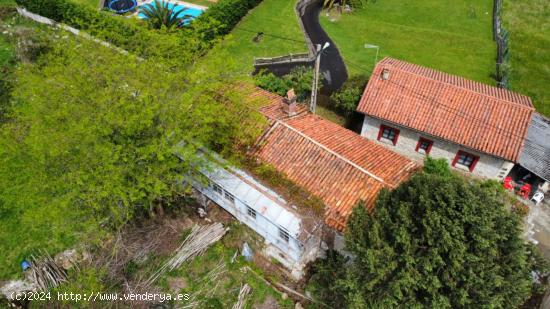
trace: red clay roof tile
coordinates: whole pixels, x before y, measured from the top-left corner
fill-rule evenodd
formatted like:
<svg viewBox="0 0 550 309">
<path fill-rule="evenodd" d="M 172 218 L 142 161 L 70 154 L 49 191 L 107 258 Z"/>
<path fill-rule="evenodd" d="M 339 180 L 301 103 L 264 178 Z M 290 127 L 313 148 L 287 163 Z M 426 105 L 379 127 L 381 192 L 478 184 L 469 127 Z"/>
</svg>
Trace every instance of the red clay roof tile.
<svg viewBox="0 0 550 309">
<path fill-rule="evenodd" d="M 515 162 L 518 160 L 534 108 L 529 97 L 504 89 L 497 88 L 424 67 L 390 58 L 385 58 L 377 64 L 367 86 L 357 109 L 359 112 L 438 137 L 470 148 Z M 385 80 L 381 78 L 383 70 L 389 70 L 389 79 Z"/>
<path fill-rule="evenodd" d="M 261 108 L 262 113 L 272 120 L 272 125 L 262 137 L 254 154 L 263 161 L 273 166 L 293 181 L 321 199 L 326 205 L 325 220 L 328 225 L 338 230 L 344 230 L 347 219 L 356 203 L 363 199 L 369 208 L 373 207 L 378 192 L 385 187 L 393 188 L 406 179 L 419 167 L 416 163 L 366 139 L 355 133 L 329 121 L 305 111 L 295 117 L 287 118 L 280 108 L 282 98 L 273 98 L 273 104 Z M 260 95 L 264 92 L 260 91 L 255 94 Z"/>
</svg>

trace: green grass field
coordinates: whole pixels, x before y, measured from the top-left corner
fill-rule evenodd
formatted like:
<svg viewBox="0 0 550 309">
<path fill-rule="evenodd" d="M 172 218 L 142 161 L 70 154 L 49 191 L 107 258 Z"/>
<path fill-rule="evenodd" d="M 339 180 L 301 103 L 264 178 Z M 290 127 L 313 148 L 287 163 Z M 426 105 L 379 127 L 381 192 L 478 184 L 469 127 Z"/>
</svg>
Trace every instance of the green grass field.
<svg viewBox="0 0 550 309">
<path fill-rule="evenodd" d="M 531 97 L 535 106 L 539 112 L 550 117 L 550 3 L 546 0 L 531 0 L 529 1 L 503 1 L 504 6 L 503 11 L 503 21 L 505 26 L 510 33 L 510 42 L 511 72 L 510 85 L 512 90 L 522 93 Z"/>
<path fill-rule="evenodd" d="M 77 3 L 84 4 L 95 8 L 99 8 L 99 0 L 71 0 Z"/>
<path fill-rule="evenodd" d="M 307 52 L 307 48 L 303 35 L 300 30 L 297 18 L 294 12 L 295 0 L 265 0 L 246 15 L 227 38 L 220 44 L 204 59 L 208 61 L 209 57 L 218 57 L 221 49 L 230 55 L 226 58 L 228 64 L 234 64 L 234 71 L 245 75 L 253 71 L 253 61 L 254 57 L 268 57 L 285 55 L 291 53 L 300 53 Z M 257 43 L 252 41 L 259 31 L 266 33 Z"/>
<path fill-rule="evenodd" d="M 364 73 L 364 68 L 371 71 L 375 58 L 376 49 L 364 49 L 364 43 L 380 46 L 378 60 L 385 56 L 389 56 L 489 84 L 496 84 L 491 77 L 495 70 L 495 62 L 496 46 L 492 39 L 492 0 L 381 0 L 369 4 L 363 9 L 359 9 L 350 14 L 340 15 L 334 12 L 328 18 L 325 11 L 321 15 L 321 24 L 340 49 L 351 75 Z"/>
</svg>

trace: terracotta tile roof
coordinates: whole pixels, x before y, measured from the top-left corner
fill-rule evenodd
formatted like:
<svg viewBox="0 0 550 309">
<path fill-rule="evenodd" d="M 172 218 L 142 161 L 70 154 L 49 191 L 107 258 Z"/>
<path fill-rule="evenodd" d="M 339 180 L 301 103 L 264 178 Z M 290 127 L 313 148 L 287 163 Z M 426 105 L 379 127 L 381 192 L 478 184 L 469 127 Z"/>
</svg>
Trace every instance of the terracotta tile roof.
<svg viewBox="0 0 550 309">
<path fill-rule="evenodd" d="M 273 124 L 259 142 L 254 154 L 264 162 L 270 164 L 296 183 L 321 199 L 326 205 L 325 220 L 328 225 L 340 231 L 344 229 L 347 219 L 356 203 L 363 199 L 369 208 L 373 207 L 378 192 L 384 187 L 394 187 L 409 177 L 418 167 L 416 163 L 366 139 L 355 133 L 329 121 L 307 112 L 280 121 L 271 116 L 278 106 L 270 106 L 263 109 L 265 115 L 271 119 Z M 282 115 L 276 112 L 276 116 Z"/>
<path fill-rule="evenodd" d="M 385 58 L 377 64 L 362 97 L 357 110 L 362 113 L 456 143 L 475 150 L 516 162 L 520 154 L 534 108 L 530 98 L 511 91 L 490 86 L 424 67 L 390 58 Z M 382 79 L 383 70 L 389 70 L 389 76 L 387 80 Z"/>
<path fill-rule="evenodd" d="M 248 96 L 247 95 L 248 99 L 257 101 L 261 107 L 259 109 L 261 113 L 265 115 L 271 120 L 280 120 L 288 117 L 288 115 L 284 112 L 282 107 L 283 101 L 283 97 L 277 94 L 264 90 L 260 88 L 254 88 Z M 306 106 L 302 104 L 297 104 L 297 114 L 305 112 L 308 110 Z"/>
</svg>

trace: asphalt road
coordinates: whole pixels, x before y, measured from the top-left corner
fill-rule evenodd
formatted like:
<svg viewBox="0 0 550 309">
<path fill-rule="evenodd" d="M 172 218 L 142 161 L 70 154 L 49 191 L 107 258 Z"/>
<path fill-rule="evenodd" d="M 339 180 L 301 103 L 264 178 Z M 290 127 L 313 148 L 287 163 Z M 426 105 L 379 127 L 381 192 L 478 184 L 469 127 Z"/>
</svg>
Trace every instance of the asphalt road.
<svg viewBox="0 0 550 309">
<path fill-rule="evenodd" d="M 322 47 L 326 42 L 330 42 L 330 47 L 323 51 L 321 58 L 321 63 L 320 70 L 324 77 L 324 92 L 331 92 L 340 88 L 345 81 L 347 80 L 348 76 L 346 67 L 338 49 L 334 43 L 320 25 L 319 20 L 319 15 L 322 9 L 322 0 L 319 0 L 314 2 L 304 10 L 304 14 L 301 18 L 306 32 L 309 34 L 311 41 L 315 44 L 320 44 Z"/>
</svg>

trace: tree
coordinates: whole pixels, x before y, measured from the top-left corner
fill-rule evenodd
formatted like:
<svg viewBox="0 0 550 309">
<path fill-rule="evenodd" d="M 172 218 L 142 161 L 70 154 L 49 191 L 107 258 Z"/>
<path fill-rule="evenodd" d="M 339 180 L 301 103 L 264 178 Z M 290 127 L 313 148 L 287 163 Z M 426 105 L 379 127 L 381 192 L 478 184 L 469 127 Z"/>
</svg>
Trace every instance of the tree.
<svg viewBox="0 0 550 309">
<path fill-rule="evenodd" d="M 152 25 L 153 28 L 160 29 L 163 27 L 170 29 L 175 26 L 179 26 L 183 20 L 194 16 L 184 14 L 187 8 L 183 8 L 175 10 L 173 4 L 167 1 L 161 0 L 154 0 L 154 2 L 144 5 L 140 7 L 140 12 L 146 17 L 148 22 Z"/>
<path fill-rule="evenodd" d="M 293 69 L 287 74 L 279 77 L 270 72 L 262 71 L 254 77 L 256 85 L 264 89 L 278 94 L 284 96 L 289 89 L 294 89 L 299 101 L 303 101 L 309 97 L 311 93 L 311 88 L 313 80 L 313 71 L 309 68 L 304 66 L 300 66 Z M 322 77 L 320 77 L 319 84 L 320 89 L 322 86 Z"/>
<path fill-rule="evenodd" d="M 330 98 L 335 107 L 346 116 L 352 115 L 355 111 L 359 102 L 361 98 L 362 93 L 368 79 L 368 77 L 364 76 L 356 76 L 351 78 L 345 82 L 342 88 L 332 94 Z"/>
<path fill-rule="evenodd" d="M 520 219 L 505 206 L 502 192 L 490 184 L 465 179 L 457 175 L 444 173 L 419 173 L 393 191 L 384 190 L 380 193 L 372 213 L 361 203 L 354 210 L 348 222 L 346 233 L 346 248 L 355 256 L 345 275 L 333 281 L 335 285 L 347 289 L 344 294 L 348 308 L 516 308 L 524 302 L 531 292 L 532 286 L 531 272 L 533 264 L 527 246 L 520 236 Z"/>
<path fill-rule="evenodd" d="M 123 55 L 93 42 L 70 36 L 56 42 L 48 54 L 38 59 L 38 63 L 21 65 L 16 72 L 12 95 L 12 117 L 0 130 L 0 249 L 4 254 L 0 258 L 0 274 L 9 274 L 16 270 L 20 260 L 37 248 L 45 248 L 56 252 L 72 244 L 81 237 L 87 237 L 86 244 L 102 232 L 118 228 L 137 215 L 150 215 L 161 205 L 168 205 L 186 189 L 180 184 L 184 175 L 203 163 L 203 159 L 197 155 L 196 148 L 203 145 L 219 152 L 231 151 L 234 145 L 255 140 L 259 115 L 254 115 L 240 93 L 232 90 L 230 81 L 219 76 L 220 63 L 209 63 L 200 67 L 200 71 L 173 70 L 159 59 L 140 61 L 130 55 Z M 173 154 L 177 151 L 185 160 L 180 160 Z M 187 141 L 184 146 L 179 145 L 179 141 Z"/>
</svg>

